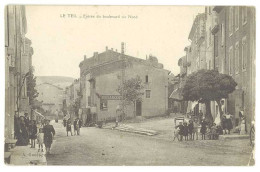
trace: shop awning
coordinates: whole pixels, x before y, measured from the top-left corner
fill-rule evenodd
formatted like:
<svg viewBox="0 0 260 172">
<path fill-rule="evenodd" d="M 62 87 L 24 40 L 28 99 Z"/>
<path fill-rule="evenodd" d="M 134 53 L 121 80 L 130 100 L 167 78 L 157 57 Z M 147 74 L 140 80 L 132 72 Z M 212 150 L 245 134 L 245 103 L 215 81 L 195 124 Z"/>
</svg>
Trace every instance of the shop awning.
<svg viewBox="0 0 260 172">
<path fill-rule="evenodd" d="M 181 90 L 178 88 L 174 90 L 173 91 L 170 96 L 169 98 L 173 99 L 177 101 L 182 101 L 183 100 L 183 96 L 181 94 Z"/>
</svg>

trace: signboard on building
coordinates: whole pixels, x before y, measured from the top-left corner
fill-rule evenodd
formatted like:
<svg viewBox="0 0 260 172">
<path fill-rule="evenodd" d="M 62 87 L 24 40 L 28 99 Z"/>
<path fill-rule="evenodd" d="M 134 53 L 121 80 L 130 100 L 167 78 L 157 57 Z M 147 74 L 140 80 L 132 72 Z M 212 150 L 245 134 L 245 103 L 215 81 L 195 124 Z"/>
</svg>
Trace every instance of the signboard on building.
<svg viewBox="0 0 260 172">
<path fill-rule="evenodd" d="M 104 100 L 121 100 L 122 98 L 122 96 L 120 95 L 101 95 L 100 98 Z"/>
</svg>

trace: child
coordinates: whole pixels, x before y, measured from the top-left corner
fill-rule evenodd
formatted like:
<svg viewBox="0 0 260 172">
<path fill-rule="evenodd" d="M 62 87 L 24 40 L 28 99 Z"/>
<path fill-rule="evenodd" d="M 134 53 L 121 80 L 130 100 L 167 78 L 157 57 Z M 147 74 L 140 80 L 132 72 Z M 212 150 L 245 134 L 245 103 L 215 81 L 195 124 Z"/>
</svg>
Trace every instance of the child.
<svg viewBox="0 0 260 172">
<path fill-rule="evenodd" d="M 183 122 L 179 122 L 179 125 L 175 128 L 178 129 L 179 133 L 178 133 L 180 137 L 180 141 L 184 140 L 183 139 L 184 127 L 182 123 Z"/>
<path fill-rule="evenodd" d="M 218 139 L 218 136 L 216 123 L 213 123 L 213 126 L 211 128 L 211 134 L 212 138 L 210 139 L 214 140 Z"/>
<path fill-rule="evenodd" d="M 37 139 L 39 147 L 38 152 L 41 150 L 43 153 L 43 147 L 44 135 L 43 130 L 44 129 L 40 128 L 38 134 L 37 135 Z"/>
<path fill-rule="evenodd" d="M 35 148 L 35 140 L 37 136 L 37 130 L 36 121 L 35 120 L 31 120 L 29 126 L 29 138 L 31 142 L 31 148 Z"/>
<path fill-rule="evenodd" d="M 178 127 L 177 129 L 177 125 L 174 130 L 174 136 L 173 140 L 174 142 L 175 138 L 179 139 L 177 140 L 180 141 L 179 138 L 179 133 L 180 129 Z"/>
<path fill-rule="evenodd" d="M 188 127 L 187 122 L 184 122 L 183 136 L 184 136 L 185 141 L 189 140 L 188 139 L 189 128 Z"/>
</svg>

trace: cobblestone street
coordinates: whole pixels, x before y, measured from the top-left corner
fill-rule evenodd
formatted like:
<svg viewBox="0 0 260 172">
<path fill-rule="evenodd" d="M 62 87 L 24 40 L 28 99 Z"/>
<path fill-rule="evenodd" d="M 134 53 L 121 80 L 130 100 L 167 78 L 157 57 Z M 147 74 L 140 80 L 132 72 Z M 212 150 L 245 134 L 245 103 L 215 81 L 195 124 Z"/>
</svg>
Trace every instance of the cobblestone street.
<svg viewBox="0 0 260 172">
<path fill-rule="evenodd" d="M 66 136 L 65 129 L 60 122 L 59 124 L 53 123 L 54 127 L 57 133 L 54 139 L 55 139 L 51 152 L 52 154 L 47 156 L 47 164 L 50 165 L 213 165 L 222 165 L 226 166 L 233 165 L 248 165 L 251 154 L 251 149 L 248 144 L 248 140 L 236 140 L 220 141 L 204 140 L 181 142 L 165 140 L 157 136 L 145 136 L 105 129 L 93 128 L 81 128 L 81 136 Z"/>
</svg>

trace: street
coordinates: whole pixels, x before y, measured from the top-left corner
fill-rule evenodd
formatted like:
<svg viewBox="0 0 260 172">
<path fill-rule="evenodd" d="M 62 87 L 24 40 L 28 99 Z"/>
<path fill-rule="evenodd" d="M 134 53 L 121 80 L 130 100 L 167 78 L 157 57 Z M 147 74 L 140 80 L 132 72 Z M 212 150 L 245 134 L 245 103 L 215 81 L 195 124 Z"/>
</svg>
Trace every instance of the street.
<svg viewBox="0 0 260 172">
<path fill-rule="evenodd" d="M 234 165 L 243 166 L 248 165 L 249 159 L 251 155 L 251 150 L 247 140 L 234 140 L 222 141 L 204 140 L 180 142 L 162 139 L 156 136 L 145 136 L 136 134 L 120 132 L 115 130 L 95 128 L 96 127 L 85 128 L 81 128 L 81 136 L 66 136 L 66 132 L 61 123 L 56 123 L 52 122 L 56 131 L 55 140 L 52 146 L 51 155 L 47 155 L 47 164 L 50 165 L 134 165 L 138 166 L 143 165 L 180 165 L 184 166 L 193 165 L 198 165 L 202 166 L 206 165 L 217 166 L 217 165 L 226 166 Z"/>
</svg>

